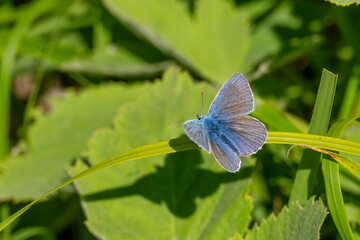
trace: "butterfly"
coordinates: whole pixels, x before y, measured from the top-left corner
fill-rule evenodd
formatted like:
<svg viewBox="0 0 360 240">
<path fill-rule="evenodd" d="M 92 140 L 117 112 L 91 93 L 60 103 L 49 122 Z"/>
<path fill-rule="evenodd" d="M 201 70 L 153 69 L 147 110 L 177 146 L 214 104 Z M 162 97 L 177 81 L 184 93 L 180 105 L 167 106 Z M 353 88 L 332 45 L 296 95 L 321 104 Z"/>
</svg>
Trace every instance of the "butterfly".
<svg viewBox="0 0 360 240">
<path fill-rule="evenodd" d="M 197 114 L 198 119 L 185 121 L 183 128 L 188 137 L 199 146 L 208 152 L 213 154 L 219 164 L 225 169 L 230 172 L 234 172 L 239 171 L 242 162 L 238 156 L 247 156 L 256 153 L 263 145 L 267 137 L 267 131 L 265 125 L 258 120 L 247 115 L 254 110 L 254 98 L 248 82 L 241 73 L 236 73 L 222 86 L 210 106 L 207 116 L 203 115 Z"/>
</svg>

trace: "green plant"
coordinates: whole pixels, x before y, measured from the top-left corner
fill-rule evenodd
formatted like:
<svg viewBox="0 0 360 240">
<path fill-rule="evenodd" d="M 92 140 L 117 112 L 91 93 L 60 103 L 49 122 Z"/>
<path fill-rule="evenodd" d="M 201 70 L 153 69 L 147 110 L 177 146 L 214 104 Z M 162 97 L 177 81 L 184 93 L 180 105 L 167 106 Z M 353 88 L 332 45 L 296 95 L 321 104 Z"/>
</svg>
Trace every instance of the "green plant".
<svg viewBox="0 0 360 240">
<path fill-rule="evenodd" d="M 0 179 L 1 239 L 24 239 L 32 237 L 52 239 L 66 233 L 68 239 L 90 239 L 91 235 L 109 239 L 167 239 L 171 238 L 188 239 L 304 239 L 331 238 L 355 239 L 359 236 L 360 152 L 359 105 L 358 34 L 355 22 L 359 17 L 356 5 L 342 9 L 327 3 L 272 1 L 248 2 L 214 0 L 210 1 L 158 1 L 142 0 L 138 2 L 122 0 L 47 2 L 37 0 L 19 5 L 6 0 L 0 7 L 1 99 L 0 144 L 1 170 Z M 168 125 L 169 122 L 193 118 L 201 109 L 200 92 L 204 92 L 204 112 L 210 104 L 221 84 L 236 71 L 243 73 L 251 82 L 255 97 L 255 110 L 252 115 L 264 122 L 269 130 L 267 144 L 257 154 L 244 159 L 239 173 L 230 174 L 222 170 L 213 158 L 185 137 L 180 124 Z M 29 77 L 33 80 L 26 102 L 18 96 L 19 82 Z M 53 91 L 63 97 L 51 97 L 50 103 L 46 100 Z M 339 77 L 326 70 L 320 71 L 324 67 L 339 73 Z M 31 212 L 21 215 L 31 207 Z"/>
</svg>

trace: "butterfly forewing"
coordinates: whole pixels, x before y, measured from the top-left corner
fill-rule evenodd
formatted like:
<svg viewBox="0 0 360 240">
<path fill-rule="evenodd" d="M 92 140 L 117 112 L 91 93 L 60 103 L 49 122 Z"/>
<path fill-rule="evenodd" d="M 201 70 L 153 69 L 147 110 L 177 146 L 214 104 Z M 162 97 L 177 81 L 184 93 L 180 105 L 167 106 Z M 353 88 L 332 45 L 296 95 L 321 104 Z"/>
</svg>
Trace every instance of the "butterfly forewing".
<svg viewBox="0 0 360 240">
<path fill-rule="evenodd" d="M 254 102 L 252 93 L 249 85 L 245 78 L 240 74 L 236 73 L 222 86 L 212 103 L 208 112 L 208 116 L 216 118 L 222 118 L 238 116 L 244 115 L 249 113 L 253 111 L 254 107 Z"/>
<path fill-rule="evenodd" d="M 190 121 L 186 121 L 183 125 L 183 128 L 188 137 L 194 142 L 205 150 L 210 153 L 210 149 L 208 137 L 206 131 L 204 131 L 203 126 L 203 124 L 198 120 L 188 120 Z"/>
</svg>

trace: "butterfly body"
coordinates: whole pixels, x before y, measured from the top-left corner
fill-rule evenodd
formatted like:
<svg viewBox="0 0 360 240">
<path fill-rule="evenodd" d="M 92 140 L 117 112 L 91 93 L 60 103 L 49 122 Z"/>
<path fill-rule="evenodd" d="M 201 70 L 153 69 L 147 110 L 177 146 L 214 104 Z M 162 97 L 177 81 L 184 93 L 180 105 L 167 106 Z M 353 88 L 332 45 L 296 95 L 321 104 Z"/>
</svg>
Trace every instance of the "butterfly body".
<svg viewBox="0 0 360 240">
<path fill-rule="evenodd" d="M 253 96 L 249 84 L 241 74 L 237 73 L 232 76 L 222 87 L 213 101 L 208 112 L 208 116 L 204 115 L 197 115 L 198 120 L 190 120 L 185 122 L 183 126 L 185 132 L 190 139 L 208 152 L 213 154 L 220 165 L 230 172 L 234 172 L 240 169 L 241 162 L 238 156 L 246 156 L 255 153 L 261 148 L 265 141 L 267 136 L 267 132 L 265 127 L 261 122 L 256 119 L 246 115 L 254 110 Z"/>
</svg>

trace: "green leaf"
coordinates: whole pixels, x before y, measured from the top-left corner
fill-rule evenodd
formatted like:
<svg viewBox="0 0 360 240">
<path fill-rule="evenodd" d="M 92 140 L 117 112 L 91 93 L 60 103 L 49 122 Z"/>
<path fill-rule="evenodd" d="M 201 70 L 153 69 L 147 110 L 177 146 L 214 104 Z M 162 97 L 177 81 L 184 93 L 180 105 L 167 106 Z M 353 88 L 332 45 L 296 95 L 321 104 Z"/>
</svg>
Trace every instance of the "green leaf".
<svg viewBox="0 0 360 240">
<path fill-rule="evenodd" d="M 106 170 L 98 174 L 90 176 L 76 183 L 77 188 L 83 199 L 82 205 L 88 218 L 87 225 L 90 231 L 101 237 L 109 239 L 137 239 L 141 238 L 156 239 L 196 239 L 200 238 L 211 239 L 225 239 L 233 236 L 236 231 L 243 233 L 250 222 L 250 215 L 252 207 L 252 200 L 244 195 L 248 185 L 251 166 L 246 167 L 246 162 L 242 173 L 238 175 L 229 174 L 219 167 L 213 156 L 199 150 L 195 150 L 178 154 L 164 155 L 141 162 L 137 161 L 128 162 Z M 168 125 L 171 121 L 182 118 L 186 112 L 195 113 L 199 110 L 201 89 L 205 87 L 204 91 L 207 96 L 205 102 L 213 98 L 215 91 L 211 91 L 203 84 L 197 86 L 192 83 L 190 77 L 186 74 L 178 75 L 166 74 L 161 82 L 156 83 L 154 90 L 140 93 L 141 98 L 120 108 L 119 113 L 114 121 L 115 129 L 107 129 L 97 132 L 89 143 L 89 159 L 91 164 L 95 164 L 117 152 L 123 151 L 151 142 L 177 135 L 183 135 L 182 125 Z M 86 169 L 85 165 L 79 162 L 71 172 L 75 175 Z M 170 146 L 175 146 L 170 142 Z"/>
<path fill-rule="evenodd" d="M 67 93 L 64 100 L 58 100 L 53 102 L 53 110 L 49 115 L 39 115 L 34 126 L 30 128 L 28 136 L 31 147 L 25 154 L 8 159 L 2 166 L 2 174 L 0 178 L 0 195 L 2 199 L 15 199 L 19 201 L 33 199 L 59 184 L 65 179 L 64 167 L 85 150 L 85 143 L 94 130 L 108 125 L 118 106 L 121 106 L 125 98 L 128 102 L 148 92 L 157 89 L 156 84 L 145 84 L 140 86 L 132 87 L 117 86 L 111 85 L 99 88 L 91 88 L 77 95 L 71 92 Z M 206 106 L 210 105 L 217 89 L 210 88 L 206 85 L 201 84 L 196 88 L 189 83 L 189 76 L 185 74 L 180 74 L 178 69 L 171 69 L 164 75 L 164 79 L 171 78 L 175 81 L 186 81 L 188 85 L 177 92 L 172 91 L 164 92 L 160 96 L 169 98 L 175 94 L 181 95 L 180 100 L 169 109 L 157 107 L 160 117 L 164 110 L 171 116 L 169 123 L 181 119 L 190 119 L 201 109 L 200 90 L 205 89 L 204 102 Z M 166 142 L 166 146 L 151 145 L 154 150 L 153 154 L 158 155 L 175 152 Z M 184 99 L 188 99 L 188 89 L 193 89 L 190 95 L 195 99 L 189 104 L 184 104 Z M 164 118 L 154 122 L 146 122 L 152 126 L 148 134 L 156 130 L 154 123 L 163 123 Z M 175 129 L 177 134 L 183 133 L 181 127 L 177 128 L 166 126 L 169 131 Z M 195 108 L 191 111 L 183 107 L 188 105 Z M 135 158 L 148 156 L 141 152 Z M 180 146 L 176 146 L 177 151 L 185 150 Z M 57 188 L 67 185 L 72 181 L 68 181 Z M 138 111 L 139 106 L 134 106 L 132 110 Z M 190 142 L 193 150 L 197 147 Z M 130 129 L 138 129 L 136 124 Z M 121 161 L 128 160 L 125 155 Z M 140 110 L 146 112 L 147 107 Z M 153 139 L 154 143 L 161 139 Z M 23 181 L 18 181 L 20 175 Z M 169 138 L 169 134 L 162 139 Z M 170 114 L 169 110 L 176 111 Z M 159 130 L 164 127 L 159 125 Z M 281 135 L 278 139 L 282 139 Z"/>
<path fill-rule="evenodd" d="M 242 173 L 234 175 L 226 172 L 220 168 L 212 155 L 200 150 L 192 144 L 197 150 L 175 154 L 158 156 L 142 161 L 133 161 L 118 165 L 76 182 L 76 186 L 83 199 L 82 205 L 85 211 L 88 229 L 99 237 L 109 239 L 137 239 L 141 238 L 152 239 L 225 239 L 233 236 L 235 232 L 244 233 L 250 221 L 250 216 L 252 205 L 251 199 L 245 195 L 252 167 L 244 163 Z M 91 164 L 95 164 L 117 152 L 125 151 L 140 145 L 183 134 L 181 125 L 169 125 L 169 122 L 182 118 L 187 113 L 195 113 L 199 110 L 201 89 L 205 87 L 204 92 L 208 95 L 205 101 L 209 103 L 208 99 L 212 99 L 215 93 L 203 84 L 195 86 L 187 74 L 178 75 L 166 74 L 162 81 L 155 84 L 153 91 L 139 92 L 142 97 L 121 107 L 114 123 L 115 129 L 105 129 L 96 132 L 89 143 L 89 160 Z M 71 171 L 75 175 L 85 170 L 87 166 L 79 162 Z M 169 142 L 170 146 L 178 150 L 173 144 Z"/>
<path fill-rule="evenodd" d="M 82 58 L 75 58 L 62 62 L 59 66 L 59 70 L 67 72 L 73 72 L 96 75 L 127 78 L 128 77 L 153 76 L 163 72 L 170 66 L 174 64 L 172 61 L 167 61 L 151 63 L 146 61 L 124 48 L 119 48 L 115 46 L 110 46 L 102 51 L 104 52 L 95 53 L 89 56 Z"/>
<path fill-rule="evenodd" d="M 182 137 L 182 138 L 165 141 L 136 148 L 100 162 L 71 178 L 67 180 L 39 198 L 27 205 L 11 216 L 0 223 L 0 231 L 1 231 L 12 222 L 33 206 L 35 204 L 56 191 L 71 183 L 88 175 L 109 167 L 128 161 L 165 154 L 189 150 L 198 149 L 198 146 L 186 137 Z M 345 140 L 328 137 L 307 134 L 275 132 L 268 132 L 268 136 L 267 143 L 284 144 L 297 145 L 295 144 L 311 145 L 311 146 L 345 152 L 360 155 L 360 144 Z M 215 164 L 215 168 L 219 170 L 219 166 L 213 161 L 209 161 Z M 106 142 L 107 138 L 103 138 L 104 142 Z M 108 147 L 102 150 L 107 151 Z M 111 152 L 106 154 L 111 155 Z M 142 132 L 139 136 L 143 134 Z"/>
<path fill-rule="evenodd" d="M 166 70 L 169 65 L 174 63 L 167 60 L 165 56 L 154 56 L 156 50 L 150 51 L 148 46 L 139 40 L 134 40 L 134 37 L 130 38 L 124 29 L 116 29 L 122 32 L 121 45 L 114 44 L 109 40 L 99 50 L 96 45 L 94 49 L 89 49 L 88 44 L 84 39 L 80 31 L 74 31 L 86 27 L 91 27 L 93 23 L 97 26 L 102 25 L 104 30 L 105 20 L 99 17 L 100 13 L 105 12 L 100 5 L 94 14 L 94 5 L 90 3 L 71 2 L 67 0 L 55 11 L 49 11 L 50 13 L 35 23 L 33 27 L 29 31 L 19 49 L 20 56 L 30 58 L 34 64 L 37 60 L 42 62 L 46 71 L 56 69 L 62 72 L 80 73 L 124 78 L 137 76 L 137 78 L 154 76 L 159 74 Z M 21 62 L 16 64 L 17 70 L 24 71 Z M 0 33 L 0 37 L 6 39 L 8 32 Z M 96 43 L 100 37 L 96 33 L 94 41 Z M 3 52 L 2 46 L 6 44 L 0 44 L 0 52 Z M 147 57 L 145 55 L 151 55 L 151 58 Z M 108 32 L 112 29 L 106 29 Z"/>
<path fill-rule="evenodd" d="M 108 146 L 114 145 L 123 151 L 132 150 L 100 162 L 101 158 L 96 159 L 99 163 L 62 183 L 38 199 L 29 204 L 0 224 L 0 231 L 35 204 L 50 194 L 74 181 L 90 174 L 126 161 L 199 148 L 186 137 L 157 143 L 137 148 L 132 147 L 142 145 L 144 140 L 149 141 L 158 141 L 162 139 L 183 134 L 181 126 L 169 126 L 168 123 L 177 120 L 191 117 L 189 111 L 198 113 L 200 108 L 200 94 L 198 94 L 199 100 L 198 106 L 194 105 L 197 93 L 204 89 L 206 94 L 204 99 L 205 105 L 209 105 L 217 91 L 205 84 L 194 85 L 188 74 L 182 73 L 177 69 L 170 69 L 163 75 L 164 83 L 158 81 L 153 84 L 145 84 L 140 87 L 132 88 L 118 87 L 122 90 L 115 91 L 110 85 L 108 88 L 92 89 L 91 98 L 84 97 L 81 102 L 74 97 L 66 101 L 57 103 L 62 109 L 56 117 L 51 121 L 51 116 L 56 112 L 57 106 L 52 114 L 36 124 L 44 125 L 43 130 L 35 126 L 32 134 L 39 136 L 41 141 L 34 145 L 44 153 L 51 152 L 45 156 L 43 162 L 25 162 L 17 167 L 21 169 L 15 177 L 24 174 L 25 168 L 35 168 L 45 172 L 53 169 L 49 160 L 63 155 L 64 149 L 68 151 L 70 146 L 86 140 L 82 137 L 76 142 L 69 141 L 66 137 L 72 134 L 74 129 L 82 128 L 88 123 L 88 115 L 81 116 L 75 115 L 83 105 L 91 104 L 91 116 L 93 120 L 102 116 L 101 112 L 105 109 L 101 103 L 104 99 L 121 107 L 122 97 L 126 97 L 129 101 L 119 109 L 121 113 L 115 121 L 115 130 L 120 131 L 117 139 L 113 139 L 106 136 L 111 129 L 99 131 L 96 135 L 97 139 L 104 135 L 101 141 L 106 144 L 95 144 L 89 148 L 97 150 L 90 153 L 93 162 L 97 152 L 105 152 L 109 157 L 115 153 Z M 270 132 L 266 143 L 289 144 L 301 144 L 360 155 L 360 144 L 349 141 L 328 137 L 297 133 Z M 55 124 L 63 124 L 69 127 L 68 131 L 61 125 L 66 131 L 61 131 L 63 135 L 53 135 L 49 130 Z M 210 155 L 204 154 L 212 160 L 205 162 L 215 172 L 222 170 Z M 70 109 L 74 108 L 72 115 L 76 116 L 76 119 L 65 119 L 62 114 Z M 157 120 L 149 121 L 142 117 L 134 118 L 134 114 L 143 114 Z M 44 178 L 36 172 L 30 175 L 37 176 L 35 184 L 41 183 Z M 67 159 L 56 171 L 62 172 L 63 166 L 70 161 Z M 80 148 L 75 150 L 72 159 L 80 154 Z M 28 182 L 21 186 L 23 191 L 27 190 Z M 129 96 L 119 96 L 127 92 Z M 139 103 L 132 100 L 140 98 Z M 180 82 L 175 89 L 175 82 Z M 139 166 L 147 166 L 145 162 Z M 114 99 L 115 94 L 120 100 Z M 139 173 L 138 168 L 133 171 Z M 140 126 L 147 129 L 145 132 Z M 158 156 L 157 160 L 164 159 Z M 14 184 L 10 180 L 8 184 Z M 103 92 L 109 93 L 104 96 Z M 25 178 L 28 181 L 34 180 Z M 128 137 L 119 137 L 124 135 Z M 34 157 L 34 161 L 38 158 Z"/>
<path fill-rule="evenodd" d="M 337 76 L 323 68 L 321 80 L 312 118 L 310 123 L 309 130 L 309 134 L 325 135 L 329 124 L 337 80 Z M 299 204 L 304 204 L 307 199 L 311 196 L 316 180 L 321 154 L 310 150 L 304 150 L 294 182 L 289 202 L 291 202 L 299 200 Z"/>
<path fill-rule="evenodd" d="M 54 100 L 52 106 L 52 112 L 46 115 L 38 113 L 35 124 L 30 127 L 28 134 L 29 148 L 25 154 L 10 158 L 1 165 L 2 171 L 0 178 L 0 196 L 1 200 L 12 199 L 19 201 L 33 199 L 40 196 L 65 180 L 66 176 L 65 166 L 71 162 L 86 149 L 86 142 L 94 130 L 100 127 L 110 126 L 113 118 L 116 114 L 117 108 L 126 100 L 136 97 L 136 93 L 140 86 L 133 87 L 129 88 L 122 85 L 116 85 L 111 84 L 98 88 L 89 88 L 85 91 L 79 94 L 72 91 L 68 91 L 63 99 Z M 142 87 L 146 88 L 146 84 Z M 22 180 L 19 181 L 20 176 Z"/>
<path fill-rule="evenodd" d="M 281 212 L 276 218 L 273 214 L 270 216 L 259 225 L 261 226 L 255 226 L 245 237 L 246 240 L 260 240 L 264 239 L 268 240 L 299 239 L 305 239 L 309 240 L 314 239 L 319 239 L 320 235 L 320 228 L 326 216 L 326 209 L 321 200 L 314 201 L 313 197 L 306 202 L 305 207 L 301 207 L 298 203 L 292 202 L 288 208 L 284 207 Z"/>
<path fill-rule="evenodd" d="M 146 38 L 153 44 L 167 54 L 172 55 L 183 64 L 193 70 L 199 73 L 204 77 L 221 83 L 229 77 L 229 73 L 234 73 L 238 71 L 245 72 L 250 68 L 246 60 L 250 45 L 249 28 L 249 23 L 246 13 L 235 7 L 230 1 L 212 0 L 210 1 L 200 0 L 196 2 L 193 16 L 188 10 L 185 2 L 174 0 L 164 0 L 160 1 L 144 0 L 135 2 L 130 0 L 103 0 L 106 7 L 119 19 L 137 34 Z"/>
<path fill-rule="evenodd" d="M 353 4 L 357 4 L 356 5 L 360 4 L 360 1 L 358 0 L 325 0 L 340 6 L 349 6 Z"/>
<path fill-rule="evenodd" d="M 154 239 L 170 239 L 174 237 L 181 239 L 223 239 L 228 238 L 236 232 L 244 233 L 250 221 L 250 215 L 252 208 L 252 200 L 244 194 L 249 179 L 227 173 L 217 173 L 209 170 L 205 162 L 200 169 L 196 166 L 199 160 L 203 159 L 212 165 L 209 157 L 202 158 L 200 152 L 191 151 L 180 154 L 174 154 L 166 157 L 165 164 L 161 161 L 148 159 L 146 163 L 136 161 L 109 169 L 80 181 L 76 186 L 83 198 L 82 205 L 88 218 L 87 223 L 88 229 L 96 235 L 110 239 L 137 239 L 141 238 Z M 84 170 L 84 165 L 79 164 L 71 171 L 76 172 Z M 137 173 L 135 169 L 142 170 Z"/>
<path fill-rule="evenodd" d="M 322 161 L 322 168 L 324 179 L 326 193 L 326 197 L 329 209 L 334 222 L 340 235 L 343 239 L 353 239 L 352 233 L 346 212 L 345 206 L 342 194 L 340 183 L 339 168 L 339 164 L 333 161 L 327 157 L 324 157 Z M 355 120 L 356 118 L 340 121 L 332 125 L 332 126 L 327 135 L 340 138 L 345 128 Z M 350 168 L 351 171 L 354 168 Z M 360 170 L 358 174 L 360 175 Z"/>
</svg>

